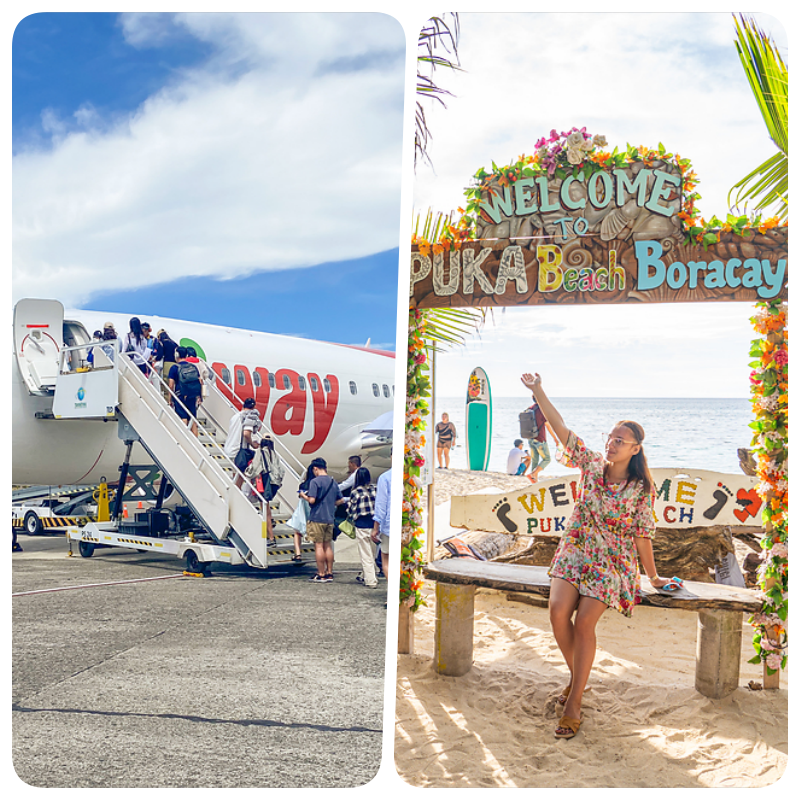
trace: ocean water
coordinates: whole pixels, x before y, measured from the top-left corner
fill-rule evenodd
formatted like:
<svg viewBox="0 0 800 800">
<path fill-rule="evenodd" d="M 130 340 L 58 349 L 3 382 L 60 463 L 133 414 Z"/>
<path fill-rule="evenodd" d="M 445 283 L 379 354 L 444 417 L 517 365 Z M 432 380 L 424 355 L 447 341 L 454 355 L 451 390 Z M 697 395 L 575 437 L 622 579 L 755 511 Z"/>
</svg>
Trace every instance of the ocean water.
<svg viewBox="0 0 800 800">
<path fill-rule="evenodd" d="M 651 467 L 688 467 L 741 475 L 736 449 L 750 446 L 753 431 L 748 426 L 753 419 L 750 399 L 612 398 L 550 398 L 567 424 L 591 449 L 602 451 L 605 444 L 601 434 L 609 432 L 619 420 L 628 419 L 638 422 L 645 430 L 645 452 Z M 492 422 L 492 438 L 489 471 L 505 472 L 507 456 L 519 434 L 519 414 L 533 402 L 523 397 L 493 397 Z M 465 397 L 437 397 L 435 408 L 435 422 L 440 421 L 442 412 L 448 413 L 457 430 L 456 446 L 451 452 L 451 468 L 467 469 L 465 434 Z M 541 478 L 566 474 L 571 471 L 556 461 L 556 445 L 548 433 L 548 440 L 552 460 Z"/>
</svg>

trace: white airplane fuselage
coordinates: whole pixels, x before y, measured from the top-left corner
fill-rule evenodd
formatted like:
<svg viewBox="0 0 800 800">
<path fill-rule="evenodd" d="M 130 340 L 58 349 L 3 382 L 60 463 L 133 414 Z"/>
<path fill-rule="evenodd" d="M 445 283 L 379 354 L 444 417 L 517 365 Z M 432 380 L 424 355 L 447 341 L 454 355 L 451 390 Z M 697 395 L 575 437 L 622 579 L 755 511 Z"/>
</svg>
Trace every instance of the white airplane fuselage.
<svg viewBox="0 0 800 800">
<path fill-rule="evenodd" d="M 363 454 L 361 430 L 382 413 L 392 410 L 395 390 L 395 362 L 394 353 L 146 315 L 136 315 L 151 324 L 153 333 L 164 328 L 175 342 L 193 347 L 220 379 L 215 383 L 238 409 L 247 397 L 253 397 L 263 423 L 305 466 L 315 457 L 324 457 L 333 476 L 345 474 L 349 454 Z M 12 357 L 12 483 L 17 484 L 62 485 L 93 484 L 104 478 L 115 481 L 126 450 L 115 421 L 47 419 L 52 410 L 52 397 L 31 395 L 21 376 L 16 359 Z M 64 312 L 64 331 L 70 330 L 67 344 L 79 344 L 84 330 L 87 341 L 110 320 L 121 337 L 128 331 L 131 315 L 69 310 Z M 387 449 L 373 452 L 366 464 L 375 477 L 390 466 Z M 131 463 L 149 463 L 148 455 L 136 446 Z"/>
</svg>

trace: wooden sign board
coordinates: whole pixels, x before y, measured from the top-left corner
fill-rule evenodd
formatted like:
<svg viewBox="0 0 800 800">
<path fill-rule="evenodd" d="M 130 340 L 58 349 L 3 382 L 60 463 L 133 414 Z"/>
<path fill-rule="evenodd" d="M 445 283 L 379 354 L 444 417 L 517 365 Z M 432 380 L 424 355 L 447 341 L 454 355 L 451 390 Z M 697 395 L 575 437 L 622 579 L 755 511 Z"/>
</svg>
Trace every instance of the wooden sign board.
<svg viewBox="0 0 800 800">
<path fill-rule="evenodd" d="M 717 525 L 760 526 L 763 501 L 755 490 L 757 479 L 751 476 L 682 468 L 657 468 L 652 470 L 657 495 L 655 507 L 656 524 L 661 528 L 685 528 Z M 481 494 L 451 497 L 450 526 L 476 530 L 527 535 L 551 534 L 556 535 L 563 533 L 571 516 L 579 489 L 580 473 L 539 481 L 528 489 L 495 494 Z"/>
<path fill-rule="evenodd" d="M 412 246 L 410 261 L 410 306 L 420 308 L 647 302 L 742 301 L 750 302 L 787 297 L 788 261 L 788 226 L 719 231 L 701 245 L 687 235 L 682 221 L 690 216 L 685 207 L 686 188 L 694 185 L 681 174 L 681 167 L 663 157 L 603 169 L 585 159 L 585 152 L 572 159 L 576 166 L 543 175 L 530 168 L 506 169 L 484 178 L 471 205 L 475 216 L 466 240 L 455 239 L 453 249 L 440 243 Z M 583 143 L 594 153 L 595 145 L 588 139 Z"/>
<path fill-rule="evenodd" d="M 774 298 L 788 298 L 788 227 L 746 237 L 724 233 L 720 242 L 706 248 L 661 240 L 609 241 L 587 237 L 575 238 L 561 246 L 549 238 L 465 242 L 459 250 L 423 255 L 416 246 L 412 246 L 410 305 L 417 308 L 544 305 L 551 304 L 613 304 L 633 302 L 756 301 Z"/>
</svg>

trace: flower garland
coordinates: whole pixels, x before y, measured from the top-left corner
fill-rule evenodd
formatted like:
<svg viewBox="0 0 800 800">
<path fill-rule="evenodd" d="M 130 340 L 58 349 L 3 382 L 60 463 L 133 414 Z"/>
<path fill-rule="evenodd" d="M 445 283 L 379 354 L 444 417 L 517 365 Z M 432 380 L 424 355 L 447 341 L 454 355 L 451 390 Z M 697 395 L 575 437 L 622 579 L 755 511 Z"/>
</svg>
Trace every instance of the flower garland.
<svg viewBox="0 0 800 800">
<path fill-rule="evenodd" d="M 402 535 L 400 593 L 400 603 L 407 602 L 412 613 L 425 603 L 420 591 L 422 584 L 420 573 L 423 565 L 422 544 L 420 537 L 422 533 L 423 488 L 420 482 L 420 469 L 425 463 L 423 450 L 425 443 L 424 431 L 426 424 L 423 418 L 429 414 L 428 400 L 431 389 L 424 336 L 426 326 L 424 312 L 410 309 L 408 332 L 406 406 L 404 453 L 404 470 L 402 516 Z"/>
<path fill-rule="evenodd" d="M 764 550 L 764 560 L 758 572 L 759 585 L 764 603 L 761 611 L 749 619 L 755 630 L 753 642 L 757 654 L 749 663 L 765 662 L 768 675 L 785 668 L 788 657 L 788 638 L 786 628 L 788 613 L 788 356 L 787 305 L 779 300 L 757 302 L 755 315 L 750 319 L 761 338 L 753 340 L 750 352 L 752 372 L 750 377 L 752 401 L 755 419 L 750 426 L 755 431 L 752 443 L 759 481 L 755 489 L 765 502 L 762 517 L 765 533 L 761 543 Z"/>
<path fill-rule="evenodd" d="M 495 194 L 498 187 L 512 186 L 519 178 L 544 176 L 562 179 L 583 171 L 587 181 L 596 171 L 622 168 L 641 161 L 646 168 L 658 160 L 672 164 L 680 173 L 682 180 L 682 209 L 677 216 L 682 220 L 686 245 L 696 243 L 707 247 L 719 242 L 721 233 L 730 232 L 743 237 L 751 237 L 756 229 L 761 234 L 782 224 L 778 217 L 764 219 L 759 215 L 752 217 L 728 214 L 724 221 L 714 216 L 706 222 L 695 205 L 701 196 L 696 190 L 699 181 L 688 158 L 668 152 L 662 143 L 656 149 L 628 144 L 624 150 L 605 151 L 607 145 L 606 136 L 588 134 L 585 128 L 574 127 L 568 131 L 552 130 L 548 138 L 542 137 L 536 142 L 536 152 L 533 156 L 521 155 L 511 164 L 500 167 L 492 161 L 492 173 L 482 168 L 474 174 L 474 183 L 463 192 L 468 200 L 465 208 L 459 207 L 460 220 L 445 225 L 437 240 L 432 242 L 414 234 L 412 241 L 423 255 L 438 254 L 445 251 L 459 250 L 464 242 L 476 239 L 476 223 L 480 216 L 486 223 L 490 221 L 481 207 L 482 194 Z"/>
</svg>

